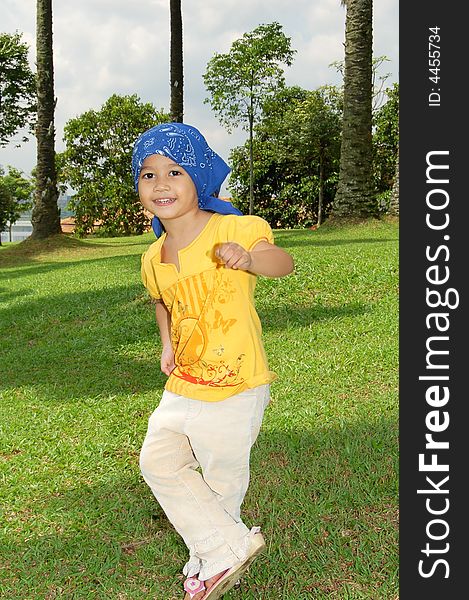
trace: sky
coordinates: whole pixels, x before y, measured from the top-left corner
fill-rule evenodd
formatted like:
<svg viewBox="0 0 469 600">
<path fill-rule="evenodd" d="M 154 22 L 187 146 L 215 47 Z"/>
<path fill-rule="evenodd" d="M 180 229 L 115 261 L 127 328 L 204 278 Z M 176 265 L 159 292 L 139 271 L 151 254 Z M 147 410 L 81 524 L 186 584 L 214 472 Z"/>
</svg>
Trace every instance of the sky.
<svg viewBox="0 0 469 600">
<path fill-rule="evenodd" d="M 57 152 L 64 150 L 63 129 L 66 122 L 90 109 L 98 110 L 112 94 L 127 95 L 136 94 L 144 102 L 152 102 L 155 107 L 169 112 L 170 95 L 169 72 L 169 0 L 81 0 L 77 2 L 53 1 L 54 84 L 57 101 L 55 119 Z M 184 121 L 198 128 L 205 136 L 210 146 L 228 161 L 231 149 L 244 143 L 248 134 L 239 128 L 230 134 L 219 123 L 215 114 L 204 100 L 208 95 L 202 80 L 207 64 L 215 53 L 228 53 L 233 42 L 260 25 L 278 21 L 291 41 L 291 46 L 296 52 L 293 64 L 285 69 L 286 83 L 312 90 L 324 85 L 341 85 L 341 77 L 331 63 L 344 59 L 345 9 L 339 0 L 213 0 L 182 0 L 184 68 Z M 380 74 L 389 74 L 386 87 L 399 80 L 398 66 L 399 0 L 375 0 L 373 8 L 373 57 L 385 56 L 390 60 L 381 65 Z M 35 18 L 36 0 L 1 0 L 1 33 L 19 32 L 30 48 L 30 64 L 35 71 Z M 36 146 L 34 138 L 16 148 L 19 135 L 7 146 L 0 149 L 0 165 L 12 165 L 29 175 L 36 162 Z"/>
</svg>

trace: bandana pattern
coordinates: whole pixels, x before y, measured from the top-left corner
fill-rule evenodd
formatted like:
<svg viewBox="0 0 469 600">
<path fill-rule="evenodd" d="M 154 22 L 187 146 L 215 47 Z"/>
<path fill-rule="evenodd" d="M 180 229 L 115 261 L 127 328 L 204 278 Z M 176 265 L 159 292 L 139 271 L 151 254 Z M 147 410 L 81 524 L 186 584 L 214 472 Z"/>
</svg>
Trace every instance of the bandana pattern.
<svg viewBox="0 0 469 600">
<path fill-rule="evenodd" d="M 154 127 L 143 133 L 137 140 L 134 145 L 132 157 L 132 170 L 136 192 L 138 189 L 138 183 L 141 169 L 145 159 L 154 154 L 160 154 L 173 160 L 187 171 L 195 185 L 197 191 L 199 207 L 204 210 L 208 210 L 222 214 L 235 214 L 239 215 L 243 214 L 229 202 L 221 200 L 212 195 L 218 193 L 224 180 L 231 170 L 223 159 L 209 147 L 203 135 L 194 127 L 181 123 L 166 123 Z M 159 237 L 163 231 L 162 223 L 155 216 L 152 221 L 152 226 L 156 236 Z"/>
</svg>

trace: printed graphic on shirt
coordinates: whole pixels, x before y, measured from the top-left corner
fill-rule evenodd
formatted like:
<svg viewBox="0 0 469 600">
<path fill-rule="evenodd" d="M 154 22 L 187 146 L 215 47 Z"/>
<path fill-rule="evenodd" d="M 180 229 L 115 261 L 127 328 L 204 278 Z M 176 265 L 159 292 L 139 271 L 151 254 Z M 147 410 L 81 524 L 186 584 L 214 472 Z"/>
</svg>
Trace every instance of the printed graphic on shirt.
<svg viewBox="0 0 469 600">
<path fill-rule="evenodd" d="M 225 347 L 222 342 L 213 348 L 208 348 L 208 340 L 216 340 L 223 339 L 237 322 L 233 305 L 236 290 L 230 278 L 222 268 L 217 268 L 178 281 L 163 293 L 163 300 L 171 313 L 171 335 L 175 356 L 176 369 L 172 372 L 173 376 L 191 383 L 213 387 L 237 386 L 245 381 L 241 374 L 245 354 L 240 354 L 228 362 L 224 359 Z M 229 311 L 229 316 L 224 315 L 225 310 Z"/>
<path fill-rule="evenodd" d="M 213 324 L 213 329 L 221 328 L 224 334 L 225 334 L 229 331 L 230 327 L 236 323 L 236 319 L 224 319 L 222 315 L 219 310 L 215 310 L 215 320 Z"/>
</svg>

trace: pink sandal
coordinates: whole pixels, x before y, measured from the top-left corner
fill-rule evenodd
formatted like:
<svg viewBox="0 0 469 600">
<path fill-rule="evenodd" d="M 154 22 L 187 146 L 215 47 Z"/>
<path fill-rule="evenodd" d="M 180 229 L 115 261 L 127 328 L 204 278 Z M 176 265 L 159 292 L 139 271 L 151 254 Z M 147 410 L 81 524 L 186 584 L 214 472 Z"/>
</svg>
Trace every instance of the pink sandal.
<svg viewBox="0 0 469 600">
<path fill-rule="evenodd" d="M 199 593 L 206 590 L 205 586 L 203 581 L 201 581 L 194 577 L 190 577 L 185 580 L 183 587 L 185 591 L 189 594 L 191 600 Z"/>
</svg>

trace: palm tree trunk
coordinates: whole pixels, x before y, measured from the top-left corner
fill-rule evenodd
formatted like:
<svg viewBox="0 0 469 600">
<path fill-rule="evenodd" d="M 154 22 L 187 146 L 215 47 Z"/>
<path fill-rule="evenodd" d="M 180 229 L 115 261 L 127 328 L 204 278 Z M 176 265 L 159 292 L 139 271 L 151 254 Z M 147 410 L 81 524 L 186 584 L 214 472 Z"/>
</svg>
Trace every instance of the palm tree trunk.
<svg viewBox="0 0 469 600">
<path fill-rule="evenodd" d="M 170 108 L 171 120 L 174 122 L 183 122 L 183 35 L 181 5 L 181 0 L 170 0 L 170 79 L 171 93 Z"/>
<path fill-rule="evenodd" d="M 339 177 L 338 186 L 334 202 L 333 211 L 334 216 L 352 216 L 365 217 L 375 215 L 377 210 L 372 178 L 372 0 L 345 0 L 346 13 L 344 90 L 343 119 Z"/>
<path fill-rule="evenodd" d="M 44 238 L 61 233 L 60 218 L 60 211 L 58 207 L 58 199 L 57 178 L 55 162 L 55 135 L 54 118 L 55 106 L 52 31 L 52 0 L 37 0 L 37 26 L 36 30 L 37 70 L 37 123 L 36 127 L 37 149 L 36 184 L 34 205 L 32 215 L 33 232 L 31 238 Z"/>
</svg>

